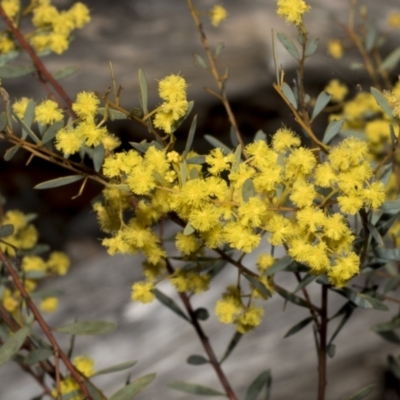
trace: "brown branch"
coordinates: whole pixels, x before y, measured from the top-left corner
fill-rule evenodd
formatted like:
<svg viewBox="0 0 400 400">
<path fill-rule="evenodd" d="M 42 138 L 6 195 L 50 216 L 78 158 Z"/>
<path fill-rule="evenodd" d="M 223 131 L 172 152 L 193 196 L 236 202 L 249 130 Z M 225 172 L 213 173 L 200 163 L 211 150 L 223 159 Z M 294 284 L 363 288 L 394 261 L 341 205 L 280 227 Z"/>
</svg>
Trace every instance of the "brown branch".
<svg viewBox="0 0 400 400">
<path fill-rule="evenodd" d="M 29 44 L 24 37 L 20 31 L 9 18 L 5 12 L 2 6 L 0 4 L 0 15 L 3 19 L 11 32 L 15 37 L 28 54 L 32 60 L 39 74 L 43 76 L 51 85 L 70 110 L 72 109 L 72 101 L 64 90 L 53 77 L 49 72 L 40 59 L 34 50 Z"/>
<path fill-rule="evenodd" d="M 12 278 L 15 285 L 21 294 L 42 330 L 52 345 L 55 357 L 59 356 L 78 384 L 86 400 L 87 399 L 92 400 L 87 388 L 82 377 L 62 350 L 53 336 L 49 327 L 45 321 L 20 280 L 17 273 L 9 262 L 2 250 L 0 248 L 0 259 L 3 263 L 9 274 Z M 59 372 L 56 371 L 56 377 Z"/>
<path fill-rule="evenodd" d="M 208 338 L 202 328 L 191 305 L 189 297 L 183 292 L 178 292 L 179 295 L 188 313 L 193 326 L 208 356 L 210 363 L 214 369 L 219 379 L 221 384 L 225 388 L 226 396 L 231 400 L 237 400 L 237 398 L 227 379 L 215 354 Z M 174 274 L 174 270 L 168 259 L 167 261 L 167 269 L 170 274 Z"/>
<path fill-rule="evenodd" d="M 320 341 L 320 345 L 318 351 L 318 374 L 319 378 L 318 383 L 318 400 L 325 400 L 325 393 L 327 382 L 327 370 L 326 366 L 327 362 L 327 330 L 328 320 L 327 316 L 328 298 L 328 285 L 322 285 L 321 302 L 321 322 L 319 331 Z"/>
</svg>

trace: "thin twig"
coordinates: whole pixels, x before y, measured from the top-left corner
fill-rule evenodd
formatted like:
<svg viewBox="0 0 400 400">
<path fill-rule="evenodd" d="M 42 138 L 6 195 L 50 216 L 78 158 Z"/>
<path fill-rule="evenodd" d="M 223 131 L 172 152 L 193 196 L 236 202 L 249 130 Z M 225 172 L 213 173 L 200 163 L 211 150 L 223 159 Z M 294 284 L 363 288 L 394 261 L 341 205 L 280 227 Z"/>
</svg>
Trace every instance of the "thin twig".
<svg viewBox="0 0 400 400">
<path fill-rule="evenodd" d="M 328 298 L 328 285 L 322 285 L 321 292 L 321 322 L 319 332 L 320 340 L 318 352 L 318 374 L 319 378 L 318 389 L 318 400 L 325 400 L 325 393 L 327 382 L 326 366 L 327 360 L 327 330 L 328 320 L 327 316 Z"/>
</svg>

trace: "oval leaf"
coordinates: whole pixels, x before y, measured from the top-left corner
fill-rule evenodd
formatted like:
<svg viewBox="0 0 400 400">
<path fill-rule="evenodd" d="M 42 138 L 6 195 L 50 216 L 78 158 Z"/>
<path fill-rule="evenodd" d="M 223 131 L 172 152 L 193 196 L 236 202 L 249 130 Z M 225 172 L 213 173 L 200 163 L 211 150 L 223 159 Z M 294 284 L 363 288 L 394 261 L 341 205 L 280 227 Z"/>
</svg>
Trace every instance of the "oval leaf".
<svg viewBox="0 0 400 400">
<path fill-rule="evenodd" d="M 245 180 L 242 187 L 242 199 L 246 202 L 248 202 L 250 198 L 254 196 L 255 192 L 253 181 L 249 178 Z"/>
<path fill-rule="evenodd" d="M 235 333 L 232 338 L 228 345 L 228 346 L 222 358 L 221 359 L 220 364 L 227 359 L 239 342 L 240 340 L 243 336 L 244 335 L 238 332 L 235 332 Z"/>
<path fill-rule="evenodd" d="M 400 48 L 397 48 L 389 54 L 381 64 L 379 68 L 380 71 L 390 71 L 396 67 L 400 60 Z"/>
<path fill-rule="evenodd" d="M 388 102 L 382 93 L 373 87 L 370 87 L 371 94 L 373 95 L 375 99 L 378 104 L 382 109 L 390 118 L 394 119 L 394 115 L 393 114 L 392 109 Z"/>
<path fill-rule="evenodd" d="M 317 49 L 318 47 L 319 38 L 312 38 L 307 45 L 304 55 L 306 56 L 304 57 L 309 57 L 313 55 Z"/>
<path fill-rule="evenodd" d="M 315 106 L 312 113 L 312 118 L 310 119 L 314 120 L 327 105 L 331 99 L 332 96 L 329 94 L 323 91 L 318 95 Z"/>
<path fill-rule="evenodd" d="M 19 350 L 23 344 L 30 332 L 30 327 L 25 326 L 12 335 L 0 348 L 0 366 L 1 366 L 10 360 Z"/>
<path fill-rule="evenodd" d="M 345 120 L 346 119 L 338 119 L 340 120 L 335 120 L 330 122 L 326 130 L 325 131 L 322 142 L 326 144 L 328 144 L 340 131 L 342 127 Z"/>
<path fill-rule="evenodd" d="M 256 278 L 252 276 L 245 274 L 243 274 L 246 279 L 250 282 L 252 286 L 256 289 L 263 295 L 266 297 L 271 297 L 272 295 L 265 285 Z"/>
<path fill-rule="evenodd" d="M 214 137 L 214 136 L 206 134 L 204 137 L 212 146 L 221 148 L 227 154 L 229 154 L 232 150 L 226 145 Z"/>
<path fill-rule="evenodd" d="M 37 349 L 32 351 L 26 356 L 24 360 L 24 364 L 31 366 L 41 361 L 47 360 L 47 359 L 53 355 L 53 351 L 50 349 Z"/>
<path fill-rule="evenodd" d="M 194 313 L 195 313 L 195 317 L 199 320 L 205 321 L 206 320 L 209 318 L 209 313 L 207 309 L 203 308 L 200 308 L 196 309 Z"/>
<path fill-rule="evenodd" d="M 282 86 L 282 90 L 288 100 L 292 105 L 296 110 L 298 108 L 297 101 L 295 95 L 292 90 L 288 84 L 284 82 Z"/>
<path fill-rule="evenodd" d="M 42 143 L 45 144 L 54 139 L 54 138 L 60 129 L 63 128 L 64 124 L 64 121 L 57 121 L 46 130 L 43 135 L 42 139 Z"/>
<path fill-rule="evenodd" d="M 135 380 L 119 390 L 108 399 L 111 400 L 129 400 L 136 395 L 142 391 L 146 387 L 155 379 L 156 375 L 157 374 L 153 373 L 144 376 Z"/>
<path fill-rule="evenodd" d="M 24 76 L 34 72 L 35 70 L 36 69 L 32 66 L 16 65 L 3 65 L 5 66 L 0 66 L 0 78 L 12 78 Z"/>
<path fill-rule="evenodd" d="M 167 385 L 170 387 L 177 390 L 192 394 L 202 395 L 213 396 L 224 396 L 225 398 L 225 394 L 210 388 L 204 386 L 191 383 L 188 383 L 180 381 L 176 381 L 169 384 Z M 112 400 L 114 399 L 109 399 Z"/>
<path fill-rule="evenodd" d="M 291 264 L 292 260 L 292 259 L 290 256 L 286 255 L 273 264 L 266 272 L 265 274 L 268 276 L 270 276 L 276 273 L 277 272 L 284 270 Z"/>
<path fill-rule="evenodd" d="M 111 332 L 117 327 L 117 324 L 105 321 L 87 321 L 83 322 L 76 322 L 54 329 L 58 332 L 65 333 L 73 335 L 92 335 L 103 334 Z"/>
<path fill-rule="evenodd" d="M 181 317 L 186 320 L 190 322 L 190 321 L 180 308 L 173 300 L 157 289 L 154 289 L 154 293 L 158 301 L 159 301 L 168 308 Z"/>
<path fill-rule="evenodd" d="M 200 355 L 192 355 L 188 357 L 187 362 L 188 364 L 195 365 L 203 365 L 209 363 L 209 362 L 207 359 Z"/>
<path fill-rule="evenodd" d="M 138 73 L 139 85 L 139 96 L 141 107 L 145 116 L 148 114 L 148 89 L 146 77 L 143 71 L 144 70 L 139 69 Z"/>
<path fill-rule="evenodd" d="M 103 369 L 96 372 L 93 376 L 96 376 L 111 373 L 120 371 L 133 367 L 137 362 L 137 360 L 133 360 L 135 361 L 130 361 L 122 363 Z"/>
<path fill-rule="evenodd" d="M 186 157 L 190 151 L 192 146 L 196 130 L 197 120 L 197 115 L 195 115 L 192 121 L 189 132 L 188 137 L 186 143 L 185 150 L 183 156 L 183 158 L 187 158 Z"/>
<path fill-rule="evenodd" d="M 104 160 L 105 154 L 105 150 L 103 145 L 102 143 L 100 144 L 94 148 L 93 153 L 93 160 L 94 168 L 96 172 L 99 172 L 102 166 Z"/>
<path fill-rule="evenodd" d="M 195 58 L 197 65 L 198 65 L 203 68 L 206 69 L 207 69 L 207 65 L 203 58 L 199 55 L 200 54 L 195 53 Z"/>
<path fill-rule="evenodd" d="M 41 183 L 35 186 L 34 189 L 47 189 L 66 185 L 83 179 L 85 177 L 81 175 L 72 175 L 70 176 L 69 176 L 58 178 L 44 182 Z"/>
<path fill-rule="evenodd" d="M 53 76 L 54 79 L 59 80 L 63 79 L 76 73 L 79 69 L 79 67 L 75 66 L 67 66 L 56 72 Z"/>
<path fill-rule="evenodd" d="M 265 385 L 268 388 L 271 384 L 271 375 L 269 370 L 266 371 L 263 371 L 251 384 L 248 389 L 246 393 L 245 400 L 256 400 Z"/>
<path fill-rule="evenodd" d="M 364 388 L 358 391 L 354 394 L 345 400 L 360 400 L 364 398 L 374 390 L 375 386 L 376 385 L 369 385 Z"/>
<path fill-rule="evenodd" d="M 282 45 L 284 46 L 289 53 L 290 54 L 298 61 L 300 60 L 300 56 L 298 51 L 295 45 L 292 41 L 286 34 L 282 33 L 278 33 L 277 36 Z"/>
<path fill-rule="evenodd" d="M 0 227 L 0 237 L 6 237 L 12 235 L 14 231 L 14 226 L 10 224 L 6 224 Z"/>
<path fill-rule="evenodd" d="M 313 317 L 309 317 L 301 321 L 288 330 L 284 337 L 285 338 L 290 336 L 296 333 L 302 329 L 310 323 L 313 319 Z"/>
<path fill-rule="evenodd" d="M 305 300 L 294 294 L 289 292 L 284 289 L 279 287 L 275 287 L 276 292 L 280 295 L 286 300 L 295 304 L 302 307 L 311 308 L 311 304 L 309 303 Z"/>
</svg>

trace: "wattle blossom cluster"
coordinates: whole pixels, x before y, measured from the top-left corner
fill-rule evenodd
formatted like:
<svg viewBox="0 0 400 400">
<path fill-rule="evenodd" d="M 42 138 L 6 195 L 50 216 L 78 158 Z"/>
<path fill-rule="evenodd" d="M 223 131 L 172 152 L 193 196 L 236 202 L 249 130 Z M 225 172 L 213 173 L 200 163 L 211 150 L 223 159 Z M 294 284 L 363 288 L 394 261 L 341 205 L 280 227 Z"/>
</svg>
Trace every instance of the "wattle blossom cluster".
<svg viewBox="0 0 400 400">
<path fill-rule="evenodd" d="M 51 0 L 44 0 L 32 1 L 26 8 L 22 9 L 20 0 L 2 0 L 1 4 L 6 14 L 13 22 L 18 23 L 19 16 L 31 15 L 31 21 L 34 27 L 33 31 L 24 35 L 36 51 L 41 52 L 49 50 L 57 54 L 61 54 L 68 49 L 72 31 L 83 28 L 86 24 L 90 22 L 90 15 L 88 7 L 80 2 L 74 3 L 69 10 L 61 11 L 51 4 Z M 0 54 L 5 54 L 18 48 L 12 37 L 5 32 L 0 34 Z"/>
<path fill-rule="evenodd" d="M 169 152 L 154 145 L 149 146 L 145 153 L 131 150 L 110 155 L 104 161 L 103 172 L 114 184 L 104 190 L 104 202 L 93 205 L 104 231 L 112 234 L 102 242 L 110 254 L 130 254 L 143 253 L 147 259 L 144 268 L 145 281 L 133 284 L 132 299 L 147 303 L 154 299 L 154 287 L 159 280 L 166 277 L 166 255 L 161 237 L 151 228 L 162 219 L 170 216 L 185 229 L 177 233 L 175 239 L 176 247 L 187 260 L 194 260 L 206 249 L 222 249 L 225 245 L 245 254 L 254 251 L 262 242 L 264 236 L 271 246 L 283 246 L 294 260 L 308 266 L 314 275 L 326 274 L 333 286 L 342 287 L 359 271 L 360 263 L 358 255 L 352 250 L 354 236 L 347 221 L 347 215 L 353 215 L 362 209 L 378 209 L 385 199 L 383 183 L 374 180 L 372 168 L 367 160 L 368 148 L 365 142 L 355 138 L 348 138 L 332 149 L 323 161 L 319 162 L 314 151 L 301 146 L 300 138 L 287 128 L 281 128 L 273 137 L 271 145 L 262 140 L 256 140 L 245 147 L 246 160 L 240 159 L 240 152 L 227 154 L 220 148 L 213 149 L 204 157 L 191 152 L 185 158 L 174 151 Z M 228 288 L 216 308 L 216 313 L 223 323 L 235 323 L 239 332 L 246 332 L 260 324 L 263 310 L 248 300 L 248 294 Z M 169 278 L 178 291 L 196 293 L 207 290 L 209 281 L 207 274 L 200 266 L 196 269 L 178 270 Z M 265 256 L 258 264 L 259 274 L 258 280 L 272 293 L 275 285 L 265 272 L 273 263 L 273 258 Z M 253 299 L 266 296 L 251 286 Z M 130 216 L 133 204 L 134 215 Z"/>
<path fill-rule="evenodd" d="M 278 6 L 277 10 L 277 14 L 285 19 L 288 24 L 293 24 L 297 26 L 301 25 L 303 22 L 303 13 L 310 11 L 311 7 L 303 0 L 278 0 L 277 5 Z"/>
</svg>

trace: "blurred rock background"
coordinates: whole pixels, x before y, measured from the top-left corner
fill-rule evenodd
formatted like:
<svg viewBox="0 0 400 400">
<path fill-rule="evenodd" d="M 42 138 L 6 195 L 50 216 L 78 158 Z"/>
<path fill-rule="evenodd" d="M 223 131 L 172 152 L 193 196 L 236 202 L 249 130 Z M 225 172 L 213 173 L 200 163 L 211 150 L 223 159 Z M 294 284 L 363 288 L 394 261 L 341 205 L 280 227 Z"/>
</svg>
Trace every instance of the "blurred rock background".
<svg viewBox="0 0 400 400">
<path fill-rule="evenodd" d="M 70 201 L 79 188 L 73 184 L 60 190 L 32 191 L 34 184 L 65 174 L 52 165 L 35 160 L 28 168 L 23 165 L 28 157 L 22 153 L 10 163 L 0 162 L 0 191 L 7 199 L 6 209 L 17 208 L 40 216 L 37 222 L 43 241 L 68 252 L 75 264 L 68 276 L 43 285 L 62 290 L 60 311 L 49 317 L 50 324 L 54 326 L 78 319 L 103 319 L 118 322 L 119 328 L 111 334 L 94 338 L 77 338 L 77 354 L 87 354 L 94 358 L 98 369 L 130 359 L 138 359 L 139 363 L 131 370 L 134 378 L 153 371 L 158 373 L 157 381 L 137 399 L 182 399 L 188 397 L 165 387 L 172 380 L 185 380 L 220 388 L 209 366 L 189 367 L 185 361 L 190 354 L 204 354 L 191 327 L 157 303 L 147 306 L 133 304 L 130 300 L 131 283 L 140 278 L 140 259 L 124 256 L 109 258 L 100 245 L 100 233 L 89 202 L 102 188 L 90 184 L 83 197 Z M 204 90 L 205 86 L 216 87 L 207 71 L 195 65 L 193 53 L 203 54 L 198 37 L 184 0 L 90 0 L 85 2 L 92 10 L 92 23 L 77 33 L 69 51 L 61 56 L 47 56 L 44 60 L 50 71 L 54 72 L 68 65 L 80 66 L 80 72 L 60 82 L 72 98 L 81 90 L 104 91 L 111 85 L 108 61 L 112 62 L 117 82 L 123 86 L 122 104 L 130 109 L 139 105 L 137 74 L 139 68 L 144 69 L 149 85 L 150 104 L 158 105 L 157 81 L 170 73 L 181 73 L 189 83 L 188 98 L 195 100 L 194 114 L 199 114 L 197 149 L 207 148 L 201 138 L 205 133 L 226 139 L 229 133 L 229 126 L 222 106 Z M 225 48 L 218 62 L 222 70 L 228 64 L 230 73 L 227 89 L 233 108 L 246 141 L 250 141 L 259 128 L 270 134 L 283 124 L 295 127 L 291 116 L 271 86 L 275 76 L 271 48 L 271 29 L 295 35 L 295 30 L 276 17 L 276 0 L 230 0 L 224 2 L 230 16 L 217 30 L 206 21 L 205 29 L 211 44 L 224 43 Z M 272 400 L 284 400 L 296 396 L 297 400 L 313 399 L 316 388 L 316 356 L 311 330 L 307 328 L 291 338 L 281 339 L 288 329 L 306 316 L 306 312 L 289 305 L 283 313 L 283 301 L 276 295 L 266 306 L 265 322 L 257 330 L 244 338 L 236 351 L 225 364 L 225 369 L 241 399 L 251 381 L 264 369 L 271 369 L 273 377 Z M 344 329 L 337 342 L 337 356 L 328 363 L 328 400 L 343 399 L 368 383 L 377 383 L 377 390 L 367 399 L 388 400 L 398 398 L 394 390 L 384 389 L 390 378 L 386 371 L 386 356 L 398 350 L 368 330 L 371 325 L 388 320 L 389 313 L 356 310 L 355 316 Z M 304 19 L 311 35 L 320 37 L 319 51 L 308 62 L 306 81 L 311 95 L 321 91 L 329 79 L 341 79 L 354 93 L 358 86 L 369 89 L 365 73 L 349 69 L 350 60 L 356 60 L 352 52 L 342 61 L 334 61 L 327 55 L 326 45 L 329 38 L 343 36 L 333 17 L 346 21 L 350 1 L 309 0 L 313 10 Z M 17 366 L 0 368 L 0 400 L 22 400 L 29 399 L 41 392 L 35 383 L 21 373 Z M 29 76 L 2 82 L 14 100 L 22 96 L 45 97 L 40 85 Z M 213 317 L 203 324 L 218 354 L 222 354 L 233 332 L 232 327 L 223 326 Z M 398 0 L 364 1 L 381 30 L 386 30 L 386 17 L 392 11 L 400 11 Z M 216 300 L 234 272 L 228 267 L 214 284 L 212 290 L 197 298 L 198 305 L 207 305 L 211 315 Z M 109 127 L 126 141 L 141 140 L 144 133 L 134 122 L 125 121 Z M 111 394 L 123 384 L 126 373 L 97 378 L 107 394 Z M 295 63 L 277 41 L 279 62 L 284 66 L 289 81 L 294 74 Z M 384 48 L 387 54 L 399 45 L 399 39 L 392 32 Z M 208 10 L 217 3 L 213 0 L 199 0 L 195 3 L 201 9 Z M 54 5 L 69 8 L 73 1 L 55 1 Z M 281 284 L 295 286 L 289 277 L 281 276 Z M 184 144 L 186 130 L 184 126 L 177 135 Z M 333 309 L 339 308 L 340 299 L 331 299 Z M 313 298 L 318 299 L 317 286 L 311 288 Z M 251 267 L 256 256 L 248 256 L 247 264 Z M 175 296 L 167 285 L 161 289 Z M 6 146 L 0 142 L 1 152 Z"/>
</svg>

